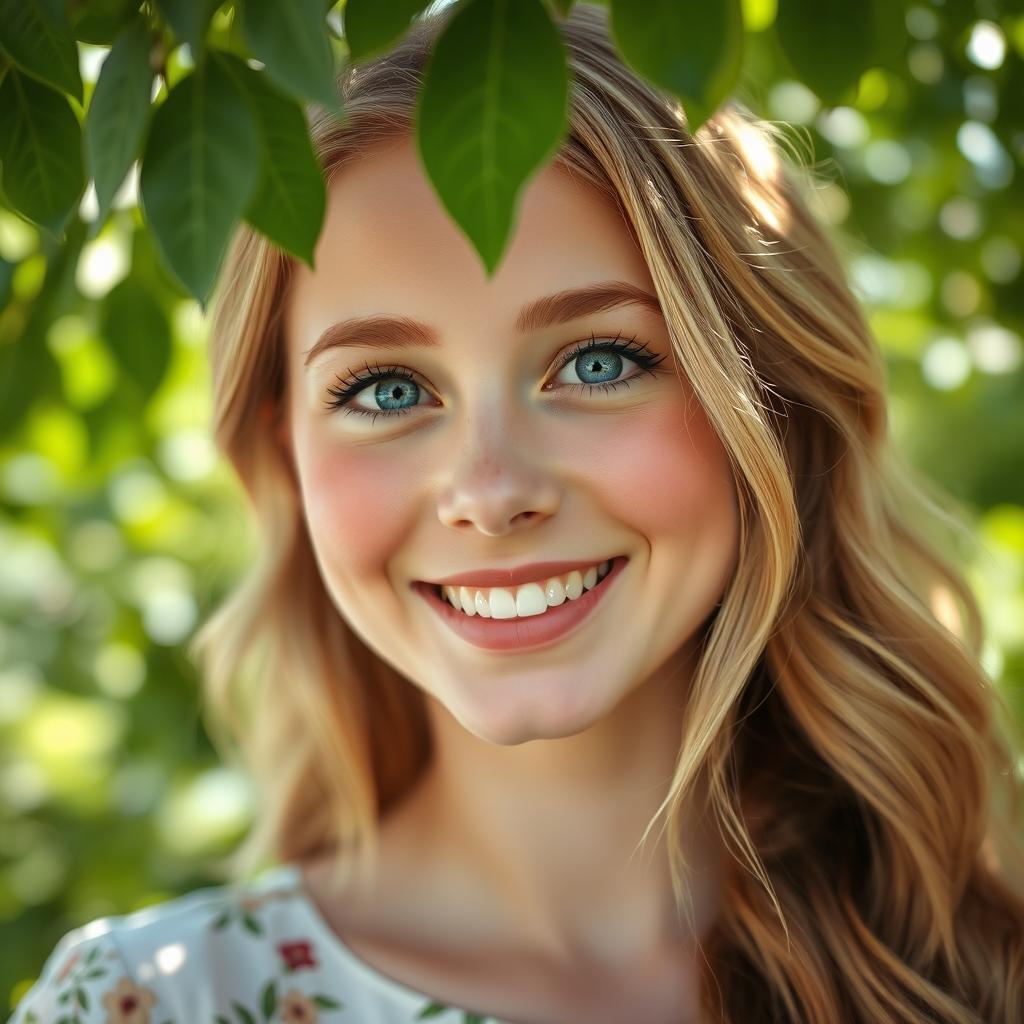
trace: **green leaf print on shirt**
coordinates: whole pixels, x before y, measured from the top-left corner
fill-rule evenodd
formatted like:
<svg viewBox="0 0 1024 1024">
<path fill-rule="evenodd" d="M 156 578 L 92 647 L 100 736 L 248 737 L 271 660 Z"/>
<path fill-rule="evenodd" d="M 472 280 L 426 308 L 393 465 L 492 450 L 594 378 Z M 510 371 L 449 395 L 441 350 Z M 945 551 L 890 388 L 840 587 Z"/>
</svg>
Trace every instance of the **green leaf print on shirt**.
<svg viewBox="0 0 1024 1024">
<path fill-rule="evenodd" d="M 345 1004 L 323 993 L 306 994 L 294 987 L 280 994 L 277 982 L 286 980 L 305 969 L 319 967 L 314 941 L 298 938 L 275 944 L 281 960 L 281 976 L 268 979 L 254 991 L 251 1006 L 260 1010 L 252 1009 L 233 999 L 231 1003 L 236 1019 L 220 1014 L 214 1017 L 213 1024 L 300 1024 L 320 1024 L 320 1010 L 344 1010 Z M 233 923 L 258 937 L 266 935 L 260 912 L 268 901 L 292 898 L 294 893 L 287 889 L 276 889 L 259 894 L 246 893 L 230 896 L 217 906 L 210 928 L 222 932 Z M 424 1020 L 438 1016 L 452 1009 L 450 1005 L 432 999 L 420 1011 L 415 1019 Z M 486 1024 L 493 1019 L 463 1010 L 461 1024 Z"/>
<path fill-rule="evenodd" d="M 437 1002 L 430 1002 L 422 1009 L 415 1019 L 418 1020 L 423 1020 L 440 1015 L 450 1009 L 447 1005 Z"/>
<path fill-rule="evenodd" d="M 415 1019 L 418 1020 L 425 1020 L 439 1015 L 446 1012 L 451 1009 L 450 1005 L 441 1003 L 437 1001 L 432 1001 L 423 1007 Z M 467 1011 L 463 1011 L 462 1024 L 487 1024 L 485 1023 L 494 1019 L 490 1017 L 482 1016 Z"/>
<path fill-rule="evenodd" d="M 324 993 L 307 993 L 294 986 L 281 990 L 297 973 L 320 966 L 314 941 L 301 937 L 274 944 L 279 958 L 279 974 L 265 979 L 254 988 L 250 1007 L 233 998 L 231 1005 L 235 1018 L 222 1014 L 214 1015 L 215 1024 L 319 1024 L 321 1010 L 342 1010 L 346 1004 Z M 286 890 L 276 890 L 260 895 L 249 894 L 230 899 L 214 908 L 215 916 L 210 925 L 211 930 L 223 933 L 233 921 L 255 936 L 265 937 L 266 929 L 259 916 L 263 906 L 271 900 L 290 897 Z"/>
<path fill-rule="evenodd" d="M 108 951 L 109 964 L 103 962 L 104 939 L 100 938 L 70 951 L 52 982 L 57 995 L 57 1003 L 65 1009 L 57 1024 L 83 1024 L 78 1011 L 88 1011 L 95 1002 L 105 1007 L 107 1024 L 150 1024 L 150 1012 L 158 1001 L 157 994 L 151 989 L 135 983 L 130 977 L 122 976 L 114 984 L 112 977 L 101 990 L 88 991 L 96 980 L 108 978 L 111 965 L 119 959 L 113 948 Z M 38 1016 L 30 1010 L 25 1016 L 25 1024 L 39 1024 Z M 163 1024 L 174 1024 L 171 1020 Z"/>
<path fill-rule="evenodd" d="M 258 914 L 268 902 L 294 898 L 294 893 L 287 889 L 273 889 L 263 893 L 238 893 L 223 897 L 218 904 L 220 912 L 212 922 L 210 926 L 212 930 L 221 931 L 234 921 L 254 935 L 260 937 L 264 936 L 264 926 Z"/>
</svg>

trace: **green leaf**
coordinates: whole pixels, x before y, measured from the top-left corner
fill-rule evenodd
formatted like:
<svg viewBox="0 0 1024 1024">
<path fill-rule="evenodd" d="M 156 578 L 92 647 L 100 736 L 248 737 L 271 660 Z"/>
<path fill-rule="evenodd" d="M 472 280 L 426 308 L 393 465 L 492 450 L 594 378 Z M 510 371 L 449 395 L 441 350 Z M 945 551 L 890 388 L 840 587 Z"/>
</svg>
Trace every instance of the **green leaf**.
<svg viewBox="0 0 1024 1024">
<path fill-rule="evenodd" d="M 575 1 L 576 0 L 547 0 L 548 6 L 556 16 L 563 19 L 568 16 Z"/>
<path fill-rule="evenodd" d="M 874 64 L 873 56 L 877 42 L 875 1 L 867 0 L 861 4 L 852 4 L 845 0 L 779 0 L 776 21 L 776 29 L 781 47 L 799 78 L 826 103 L 838 103 L 866 69 Z"/>
<path fill-rule="evenodd" d="M 208 61 L 177 83 L 153 117 L 140 174 L 140 191 L 143 209 L 166 263 L 203 307 L 211 290 L 229 238 L 251 198 L 258 181 L 260 150 L 258 131 L 246 98 L 217 61 Z"/>
<path fill-rule="evenodd" d="M 86 225 L 79 217 L 71 219 L 61 243 L 44 238 L 42 249 L 46 262 L 45 277 L 30 309 L 27 321 L 13 342 L 0 343 L 0 436 L 11 436 L 37 401 L 43 398 L 62 399 L 60 370 L 46 341 L 46 335 L 55 318 L 66 309 L 74 294 L 75 269 L 86 234 Z"/>
<path fill-rule="evenodd" d="M 113 288 L 104 299 L 100 324 L 101 336 L 115 357 L 124 374 L 138 385 L 142 398 L 147 399 L 155 392 L 163 380 L 170 362 L 172 350 L 172 340 L 166 316 L 159 304 L 147 289 L 130 276 Z"/>
<path fill-rule="evenodd" d="M 456 10 L 437 39 L 427 65 L 417 107 L 417 145 L 423 165 L 441 202 L 482 258 L 488 276 L 492 275 L 510 238 L 512 223 L 526 181 L 555 155 L 567 129 L 569 77 L 563 40 L 541 0 L 472 0 Z"/>
<path fill-rule="evenodd" d="M 303 109 L 298 103 L 272 86 L 264 73 L 256 71 L 234 56 L 218 53 L 217 58 L 248 97 L 260 132 L 262 146 L 261 177 L 255 193 L 245 213 L 245 220 L 278 245 L 302 259 L 312 268 L 314 249 L 322 227 L 326 203 L 325 187 L 322 172 L 313 150 Z"/>
<path fill-rule="evenodd" d="M 82 1008 L 87 1010 L 89 1007 L 89 1003 L 87 995 L 84 989 L 78 987 L 75 991 L 76 998 L 79 1004 Z"/>
<path fill-rule="evenodd" d="M 314 1003 L 323 1008 L 328 1009 L 336 1009 L 341 1008 L 343 1004 L 330 997 L 321 994 L 317 994 L 312 997 Z"/>
<path fill-rule="evenodd" d="M 610 7 L 610 30 L 623 59 L 636 71 L 660 89 L 671 92 L 683 102 L 689 132 L 693 135 L 730 94 L 736 85 L 742 63 L 743 27 L 741 0 L 721 0 L 712 4 L 695 0 L 612 0 Z"/>
<path fill-rule="evenodd" d="M 276 982 L 272 981 L 265 986 L 262 995 L 262 1011 L 264 1016 L 268 1021 L 273 1015 L 277 1006 L 277 999 Z"/>
<path fill-rule="evenodd" d="M 328 36 L 325 4 L 320 0 L 291 0 L 287 4 L 276 0 L 247 0 L 242 11 L 243 31 L 255 57 L 262 62 L 271 78 L 293 96 L 316 101 L 331 109 L 338 108 L 338 99 L 334 75 L 334 60 Z"/>
<path fill-rule="evenodd" d="M 351 62 L 358 62 L 377 55 L 391 48 L 407 31 L 413 18 L 429 5 L 429 0 L 348 0 L 343 9 L 343 28 Z"/>
<path fill-rule="evenodd" d="M 89 5 L 72 5 L 70 12 L 72 33 L 77 40 L 99 45 L 110 45 L 117 37 L 135 13 L 138 6 L 137 0 L 90 0 Z"/>
<path fill-rule="evenodd" d="M 68 23 L 64 4 L 58 0 L 0 0 L 0 37 L 3 49 L 22 70 L 57 89 L 72 95 L 81 103 L 83 99 L 83 87 L 79 69 L 77 48 Z"/>
<path fill-rule="evenodd" d="M 864 14 L 870 14 L 874 30 L 873 46 L 868 66 L 883 66 L 902 76 L 906 71 L 906 49 L 909 36 L 906 26 L 906 12 L 902 5 L 869 0 Z"/>
<path fill-rule="evenodd" d="M 85 125 L 85 141 L 91 175 L 94 179 L 99 209 L 98 223 L 103 224 L 111 202 L 140 149 L 150 111 L 151 88 L 154 74 L 149 61 L 150 40 L 147 24 L 139 18 L 121 34 L 103 63 L 90 104 Z"/>
<path fill-rule="evenodd" d="M 422 1020 L 434 1017 L 446 1012 L 450 1007 L 446 1004 L 434 1001 L 425 1006 L 417 1015 L 416 1020 Z"/>
<path fill-rule="evenodd" d="M 188 44 L 196 62 L 203 51 L 206 32 L 214 12 L 222 0 L 156 0 L 156 5 L 180 40 Z"/>
<path fill-rule="evenodd" d="M 12 280 L 16 264 L 8 260 L 0 254 L 0 309 L 5 309 L 10 299 L 12 288 Z"/>
<path fill-rule="evenodd" d="M 243 915 L 243 924 L 246 929 L 255 935 L 259 936 L 263 934 L 263 929 L 257 919 L 248 913 L 247 913 Z"/>
<path fill-rule="evenodd" d="M 19 212 L 55 233 L 59 232 L 83 190 L 85 182 L 82 158 L 81 129 L 66 97 L 11 68 L 0 84 L 0 147 L 4 190 L 9 201 Z"/>
<path fill-rule="evenodd" d="M 244 1024 L 256 1024 L 256 1019 L 253 1014 L 238 1002 L 232 1001 L 232 1005 L 240 1021 Z"/>
</svg>

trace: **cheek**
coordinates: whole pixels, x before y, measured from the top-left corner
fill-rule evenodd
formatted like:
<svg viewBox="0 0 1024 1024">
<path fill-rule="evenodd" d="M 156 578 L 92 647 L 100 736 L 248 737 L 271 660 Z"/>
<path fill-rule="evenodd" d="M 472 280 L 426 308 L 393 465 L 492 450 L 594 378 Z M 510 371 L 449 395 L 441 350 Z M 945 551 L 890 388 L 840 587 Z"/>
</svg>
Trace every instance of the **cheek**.
<svg viewBox="0 0 1024 1024">
<path fill-rule="evenodd" d="M 310 460 L 302 469 L 302 482 L 307 519 L 312 540 L 328 564 L 337 564 L 340 559 L 347 573 L 358 574 L 362 568 L 378 567 L 393 554 L 395 536 L 403 527 L 407 514 L 403 507 L 409 493 L 408 469 L 382 458 L 337 446 Z"/>
<path fill-rule="evenodd" d="M 725 451 L 702 411 L 691 406 L 689 413 L 681 403 L 668 415 L 664 406 L 641 410 L 617 432 L 617 441 L 606 447 L 602 465 L 608 504 L 622 520 L 650 536 L 669 535 L 702 524 L 725 526 L 730 523 L 736 509 L 732 476 Z"/>
</svg>

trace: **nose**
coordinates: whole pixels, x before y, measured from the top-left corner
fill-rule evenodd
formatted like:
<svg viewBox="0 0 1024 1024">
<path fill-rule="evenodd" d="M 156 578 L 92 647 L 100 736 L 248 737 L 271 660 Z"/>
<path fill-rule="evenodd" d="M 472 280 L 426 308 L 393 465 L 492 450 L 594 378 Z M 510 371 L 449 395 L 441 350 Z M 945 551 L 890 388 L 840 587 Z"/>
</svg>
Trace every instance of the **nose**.
<svg viewBox="0 0 1024 1024">
<path fill-rule="evenodd" d="M 561 487 L 545 460 L 545 447 L 529 434 L 514 429 L 507 419 L 503 422 L 490 416 L 488 425 L 480 429 L 467 431 L 468 440 L 455 457 L 437 503 L 438 517 L 444 525 L 461 530 L 474 529 L 488 537 L 502 536 L 518 529 L 536 525 L 555 514 L 561 502 Z"/>
</svg>

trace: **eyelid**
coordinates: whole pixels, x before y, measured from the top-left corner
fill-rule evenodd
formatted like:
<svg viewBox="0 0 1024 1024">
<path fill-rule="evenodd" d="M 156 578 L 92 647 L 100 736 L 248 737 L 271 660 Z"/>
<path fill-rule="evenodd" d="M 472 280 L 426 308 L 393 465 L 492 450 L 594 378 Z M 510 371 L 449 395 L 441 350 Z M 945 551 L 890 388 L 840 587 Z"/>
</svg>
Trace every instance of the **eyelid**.
<svg viewBox="0 0 1024 1024">
<path fill-rule="evenodd" d="M 391 374 L 415 380 L 421 379 L 417 373 L 408 369 L 405 364 L 395 363 L 384 364 L 366 361 L 360 368 L 351 371 L 347 380 L 337 373 L 333 376 L 339 384 L 352 382 L 357 384 L 372 381 L 372 376 L 364 380 L 359 375 L 373 372 L 380 375 Z M 613 335 L 597 335 L 594 331 L 587 337 L 570 343 L 562 356 L 556 355 L 556 370 L 562 370 L 579 352 L 592 348 L 598 348 L 617 343 L 624 333 L 620 331 Z M 619 347 L 628 348 L 636 340 L 637 334 L 627 340 L 627 344 Z M 645 351 L 648 346 L 644 343 L 631 350 L 638 352 Z"/>
<path fill-rule="evenodd" d="M 396 415 L 352 408 L 356 399 L 376 381 L 392 377 L 410 380 L 427 391 L 434 390 L 430 384 L 421 383 L 420 375 L 403 364 L 382 365 L 365 362 L 362 370 L 353 371 L 347 379 L 335 374 L 339 387 L 328 387 L 327 391 L 335 398 L 325 403 L 328 412 L 340 411 L 369 416 L 375 420 L 378 415 Z M 636 343 L 636 334 L 622 342 L 622 330 L 612 335 L 598 335 L 592 330 L 589 337 L 572 342 L 556 359 L 555 374 L 560 373 L 581 353 L 591 350 L 612 350 L 621 353 L 644 372 L 656 373 L 657 366 L 668 357 L 651 350 L 647 342 Z M 629 386 L 628 380 L 606 384 L 566 384 L 565 387 L 613 390 L 621 386 Z M 397 414 L 404 418 L 415 406 Z M 552 390 L 546 383 L 542 390 Z"/>
<path fill-rule="evenodd" d="M 614 336 L 608 335 L 597 336 L 593 331 L 588 338 L 571 344 L 558 367 L 560 370 L 581 352 L 596 348 L 603 348 L 612 347 L 619 351 L 642 353 L 649 350 L 646 342 L 634 346 L 637 336 L 628 339 L 623 343 L 619 343 L 623 333 L 619 331 Z"/>
</svg>

